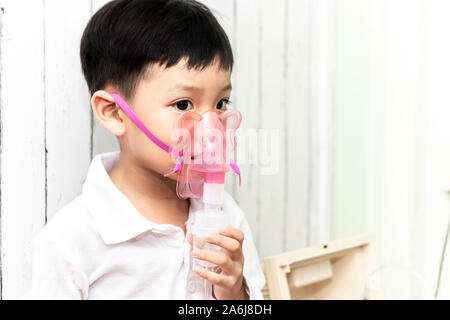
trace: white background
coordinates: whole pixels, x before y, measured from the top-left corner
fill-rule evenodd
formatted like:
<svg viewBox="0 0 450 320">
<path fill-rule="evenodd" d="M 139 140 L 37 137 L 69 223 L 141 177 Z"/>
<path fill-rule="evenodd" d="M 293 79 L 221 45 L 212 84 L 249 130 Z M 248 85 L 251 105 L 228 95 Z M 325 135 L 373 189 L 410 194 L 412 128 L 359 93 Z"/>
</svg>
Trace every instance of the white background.
<svg viewBox="0 0 450 320">
<path fill-rule="evenodd" d="M 240 165 L 244 184 L 240 189 L 235 178 L 230 176 L 227 187 L 247 214 L 261 258 L 270 255 L 326 241 L 367 232 L 375 233 L 378 258 L 381 264 L 408 266 L 421 273 L 434 291 L 443 243 L 450 212 L 450 110 L 449 106 L 450 44 L 448 34 L 450 27 L 450 0 L 208 0 L 203 2 L 215 10 L 232 43 L 236 62 L 232 77 L 233 89 L 231 101 L 243 114 L 242 129 L 279 131 L 278 156 L 279 170 L 273 175 L 262 175 L 263 161 Z M 57 211 L 79 193 L 91 159 L 98 153 L 118 149 L 116 140 L 91 117 L 89 93 L 81 72 L 79 53 L 80 38 L 90 16 L 107 1 L 99 0 L 1 0 L 0 96 L 1 136 L 1 243 L 1 298 L 6 299 L 18 298 L 29 288 L 33 239 L 42 227 Z M 440 298 L 450 298 L 450 260 L 443 264 Z"/>
</svg>

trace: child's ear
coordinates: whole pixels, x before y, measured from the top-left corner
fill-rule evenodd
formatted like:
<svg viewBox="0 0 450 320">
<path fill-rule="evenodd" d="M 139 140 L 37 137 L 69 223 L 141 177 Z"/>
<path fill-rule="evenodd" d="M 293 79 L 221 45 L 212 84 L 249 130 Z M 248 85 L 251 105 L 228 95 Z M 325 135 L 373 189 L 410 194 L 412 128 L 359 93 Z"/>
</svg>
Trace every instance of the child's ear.
<svg viewBox="0 0 450 320">
<path fill-rule="evenodd" d="M 124 113 L 119 111 L 120 107 L 116 103 L 113 97 L 107 92 L 103 90 L 97 90 L 93 95 L 91 99 L 91 105 L 93 113 L 99 122 L 105 127 L 112 133 L 117 136 L 121 136 L 126 132 L 124 123 L 123 118 Z"/>
</svg>

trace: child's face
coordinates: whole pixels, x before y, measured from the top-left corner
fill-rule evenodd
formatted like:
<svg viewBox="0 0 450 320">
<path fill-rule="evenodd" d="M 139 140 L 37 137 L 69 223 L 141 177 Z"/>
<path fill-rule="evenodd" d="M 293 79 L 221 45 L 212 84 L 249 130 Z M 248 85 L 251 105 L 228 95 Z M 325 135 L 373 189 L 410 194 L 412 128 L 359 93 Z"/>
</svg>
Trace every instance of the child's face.
<svg viewBox="0 0 450 320">
<path fill-rule="evenodd" d="M 128 102 L 136 114 L 153 134 L 168 145 L 174 145 L 171 136 L 176 119 L 184 112 L 191 110 L 201 114 L 214 108 L 219 112 L 226 110 L 226 101 L 230 99 L 231 90 L 230 79 L 231 71 L 220 70 L 218 61 L 202 70 L 188 69 L 184 65 L 187 60 L 181 60 L 178 64 L 166 69 L 158 65 L 154 65 L 149 77 L 138 84 L 133 101 Z M 121 138 L 122 152 L 126 152 L 136 160 L 138 165 L 157 172 L 162 175 L 173 170 L 174 164 L 169 154 L 153 143 L 123 112 L 125 133 Z M 176 179 L 177 175 L 170 175 L 170 179 Z"/>
</svg>

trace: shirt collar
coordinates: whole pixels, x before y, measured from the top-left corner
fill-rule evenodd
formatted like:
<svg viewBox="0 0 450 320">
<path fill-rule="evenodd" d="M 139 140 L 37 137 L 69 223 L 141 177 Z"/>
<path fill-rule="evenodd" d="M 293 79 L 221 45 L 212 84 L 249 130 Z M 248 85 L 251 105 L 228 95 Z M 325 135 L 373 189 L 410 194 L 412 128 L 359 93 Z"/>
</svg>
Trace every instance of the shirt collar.
<svg viewBox="0 0 450 320">
<path fill-rule="evenodd" d="M 126 241 L 142 233 L 150 230 L 162 232 L 167 231 L 175 227 L 167 224 L 158 224 L 145 218 L 137 210 L 129 200 L 116 186 L 110 178 L 108 173 L 113 169 L 119 159 L 120 150 L 96 155 L 90 165 L 86 179 L 82 187 L 82 194 L 85 200 L 89 212 L 97 227 L 101 237 L 106 244 L 113 244 Z M 193 219 L 195 211 L 201 209 L 202 203 L 200 199 L 190 199 L 189 217 L 186 222 L 186 226 L 190 225 Z"/>
</svg>

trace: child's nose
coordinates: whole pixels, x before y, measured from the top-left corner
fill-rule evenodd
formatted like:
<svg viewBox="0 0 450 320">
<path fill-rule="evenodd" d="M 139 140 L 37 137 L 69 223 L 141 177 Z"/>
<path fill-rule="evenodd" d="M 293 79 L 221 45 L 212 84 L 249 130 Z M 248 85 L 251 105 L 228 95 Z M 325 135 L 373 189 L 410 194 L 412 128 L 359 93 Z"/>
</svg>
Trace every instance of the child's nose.
<svg viewBox="0 0 450 320">
<path fill-rule="evenodd" d="M 198 103 L 195 109 L 196 112 L 197 110 L 197 113 L 202 114 L 206 112 L 211 111 L 217 110 L 216 107 L 216 102 L 215 102 L 210 99 L 205 99 L 200 103 Z"/>
<path fill-rule="evenodd" d="M 206 105 L 201 107 L 196 111 L 200 114 L 203 114 L 210 111 L 214 111 L 218 112 L 218 111 L 215 106 L 216 105 L 212 104 L 210 105 Z"/>
</svg>

